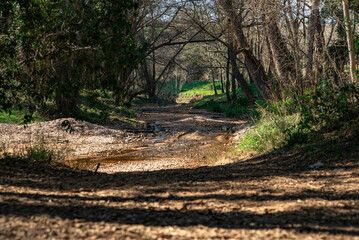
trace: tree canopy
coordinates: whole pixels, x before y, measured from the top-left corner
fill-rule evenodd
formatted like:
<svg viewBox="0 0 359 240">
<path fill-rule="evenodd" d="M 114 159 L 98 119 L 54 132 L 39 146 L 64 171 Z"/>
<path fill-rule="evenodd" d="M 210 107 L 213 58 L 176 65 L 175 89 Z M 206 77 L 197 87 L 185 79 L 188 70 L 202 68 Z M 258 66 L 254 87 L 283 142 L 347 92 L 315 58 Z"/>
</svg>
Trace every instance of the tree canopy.
<svg viewBox="0 0 359 240">
<path fill-rule="evenodd" d="M 49 102 L 53 102 L 56 115 L 71 115 L 77 111 L 78 101 L 82 90 L 97 91 L 109 91 L 115 99 L 116 104 L 129 105 L 134 98 L 140 95 L 150 98 L 157 98 L 161 93 L 165 82 L 175 79 L 182 81 L 205 79 L 213 81 L 213 87 L 220 77 L 222 90 L 227 89 L 227 100 L 236 99 L 236 88 L 241 88 L 252 103 L 256 97 L 248 83 L 254 83 L 264 101 L 279 100 L 287 97 L 289 93 L 297 98 L 307 91 L 312 90 L 323 80 L 331 80 L 336 87 L 346 82 L 357 83 L 355 55 L 358 51 L 357 16 L 358 2 L 346 0 L 341 1 L 313 0 L 283 1 L 255 1 L 233 0 L 199 1 L 141 0 L 137 1 L 119 0 L 83 1 L 65 0 L 27 1 L 19 0 L 0 2 L 0 109 L 6 111 L 15 107 L 27 109 L 29 114 L 45 109 Z M 351 75 L 346 74 L 346 69 L 350 69 Z"/>
</svg>

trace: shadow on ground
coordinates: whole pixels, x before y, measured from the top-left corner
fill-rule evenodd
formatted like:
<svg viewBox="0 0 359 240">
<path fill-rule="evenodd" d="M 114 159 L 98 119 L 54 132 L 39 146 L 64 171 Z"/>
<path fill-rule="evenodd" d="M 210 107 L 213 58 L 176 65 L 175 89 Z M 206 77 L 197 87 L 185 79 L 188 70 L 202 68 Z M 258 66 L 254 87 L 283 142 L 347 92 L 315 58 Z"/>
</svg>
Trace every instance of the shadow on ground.
<svg viewBox="0 0 359 240">
<path fill-rule="evenodd" d="M 46 165 L 13 163 L 2 161 L 0 167 L 0 217 L 25 217 L 38 216 L 57 217 L 71 221 L 77 219 L 89 222 L 100 222 L 133 225 L 154 226 L 158 227 L 169 226 L 185 227 L 202 225 L 211 228 L 236 229 L 282 229 L 315 234 L 324 234 L 359 236 L 359 193 L 355 188 L 359 182 L 358 147 L 352 147 L 349 154 L 343 153 L 342 159 L 333 159 L 329 156 L 318 160 L 324 161 L 324 167 L 318 170 L 310 169 L 310 165 L 319 159 L 309 159 L 299 151 L 276 156 L 272 154 L 257 157 L 241 162 L 222 166 L 187 169 L 109 174 L 99 173 L 95 175 L 89 171 L 79 171 L 63 166 L 54 167 Z"/>
</svg>

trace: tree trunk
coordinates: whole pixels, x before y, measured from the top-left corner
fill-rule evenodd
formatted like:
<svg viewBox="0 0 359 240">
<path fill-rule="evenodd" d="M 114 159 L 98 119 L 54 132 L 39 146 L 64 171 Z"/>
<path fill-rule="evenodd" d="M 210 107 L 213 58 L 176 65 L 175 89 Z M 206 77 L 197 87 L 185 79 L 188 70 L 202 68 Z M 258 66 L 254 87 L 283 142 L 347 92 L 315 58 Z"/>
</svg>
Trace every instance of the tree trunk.
<svg viewBox="0 0 359 240">
<path fill-rule="evenodd" d="M 211 70 L 212 79 L 213 87 L 215 95 L 219 95 L 218 94 L 216 86 L 215 77 L 213 67 Z"/>
<path fill-rule="evenodd" d="M 355 52 L 353 41 L 353 37 L 351 24 L 349 10 L 349 0 L 342 0 L 343 10 L 344 16 L 344 20 L 347 38 L 348 49 L 349 53 L 350 69 L 351 80 L 353 83 L 357 83 L 358 79 L 357 81 L 356 65 Z"/>
<path fill-rule="evenodd" d="M 155 97 L 156 93 L 156 62 L 156 58 L 155 51 L 153 51 L 152 58 L 152 77 L 149 79 L 150 81 L 148 85 L 149 90 L 148 95 L 149 93 L 149 98 L 152 99 Z"/>
<path fill-rule="evenodd" d="M 317 25 L 316 25 L 314 45 L 315 45 L 315 73 L 314 82 L 313 82 L 315 85 L 318 84 L 318 79 L 319 81 L 322 77 L 323 71 L 323 55 L 324 41 L 324 37 L 322 29 L 322 27 L 320 19 L 317 20 L 319 21 L 316 21 Z M 320 15 L 318 15 L 319 17 L 320 18 Z"/>
<path fill-rule="evenodd" d="M 224 12 L 228 19 L 228 23 L 235 38 L 237 46 L 240 51 L 249 72 L 262 96 L 265 100 L 269 100 L 273 98 L 271 94 L 271 91 L 267 81 L 267 77 L 263 65 L 259 62 L 250 49 L 246 38 L 243 31 L 242 25 L 242 21 L 241 17 L 236 14 L 234 10 L 233 5 L 231 0 L 217 0 L 221 7 L 223 8 Z"/>
<path fill-rule="evenodd" d="M 153 86 L 153 74 L 151 74 L 149 69 L 149 65 L 146 59 L 144 59 L 142 67 L 143 75 L 144 78 L 146 82 L 146 93 L 149 98 L 153 98 L 155 94 L 154 90 L 152 84 Z"/>
<path fill-rule="evenodd" d="M 232 100 L 236 100 L 237 97 L 236 92 L 236 81 L 235 81 L 236 79 L 234 75 L 233 69 L 232 67 L 232 72 L 231 76 L 232 76 L 231 80 L 232 80 L 231 84 L 231 88 L 232 94 L 231 96 Z"/>
<path fill-rule="evenodd" d="M 227 54 L 228 52 L 227 56 L 226 73 L 226 93 L 227 101 L 229 102 L 231 101 L 230 92 L 230 87 L 229 89 L 230 81 L 230 51 L 228 48 Z"/>
<path fill-rule="evenodd" d="M 79 87 L 76 81 L 72 81 L 71 76 L 71 59 L 65 62 L 58 70 L 59 76 L 59 84 L 56 90 L 54 99 L 55 101 L 56 111 L 60 114 L 64 116 L 73 116 L 73 114 L 77 112 L 77 105 L 79 94 Z"/>
<path fill-rule="evenodd" d="M 233 75 L 237 80 L 238 84 L 244 92 L 245 96 L 251 100 L 254 100 L 254 95 L 250 87 L 246 81 L 245 80 L 243 76 L 238 69 L 238 67 L 235 54 L 229 50 L 231 62 L 232 67 L 232 71 Z M 232 95 L 233 97 L 233 92 Z"/>
<path fill-rule="evenodd" d="M 117 85 L 114 87 L 113 92 L 116 106 L 117 105 L 121 105 L 128 106 L 132 103 L 129 102 L 132 100 L 130 96 L 132 95 L 131 91 L 126 84 L 130 76 L 131 72 L 127 72 L 125 71 L 123 72 L 117 76 Z"/>
<path fill-rule="evenodd" d="M 300 9 L 301 1 L 296 1 L 296 14 L 294 14 L 292 7 L 292 2 L 291 0 L 287 0 L 286 2 L 287 4 L 288 14 L 284 14 L 284 17 L 287 24 L 287 30 L 291 39 L 292 48 L 293 62 L 293 66 L 296 70 L 292 74 L 294 78 L 292 83 L 301 95 L 303 94 L 303 80 L 301 72 L 301 60 L 300 41 L 299 37 L 300 33 L 299 30 L 300 24 L 298 16 L 300 16 Z"/>
<path fill-rule="evenodd" d="M 247 66 L 245 63 L 245 68 L 247 72 L 249 80 L 251 84 L 255 84 L 251 74 L 249 74 L 249 71 Z"/>
<path fill-rule="evenodd" d="M 229 56 L 232 64 L 231 84 L 231 90 L 232 94 L 231 97 L 232 101 L 236 100 L 237 97 L 236 92 L 236 84 L 235 80 L 236 80 L 234 73 L 235 69 L 234 69 L 235 67 L 237 71 L 238 70 L 236 64 L 236 56 L 229 48 Z M 230 38 L 230 43 L 233 49 L 233 38 Z M 235 64 L 233 66 L 233 62 L 234 60 Z"/>
<path fill-rule="evenodd" d="M 265 17 L 265 29 L 269 45 L 271 51 L 275 74 L 280 84 L 284 89 L 288 88 L 290 84 L 296 78 L 293 76 L 295 73 L 295 67 L 293 58 L 290 53 L 284 40 L 281 32 L 277 24 L 276 15 L 275 13 L 268 13 Z"/>
<path fill-rule="evenodd" d="M 320 4 L 320 0 L 310 0 L 309 3 L 310 13 L 308 27 L 308 31 L 306 36 L 307 44 L 306 42 L 307 52 L 307 58 L 304 84 L 304 88 L 306 88 L 308 84 L 309 85 L 314 85 L 313 83 L 317 82 L 314 75 L 313 74 L 313 62 L 314 42 L 318 23 L 318 21 L 320 25 L 320 17 L 319 12 Z"/>
<path fill-rule="evenodd" d="M 277 96 L 281 96 L 281 87 L 279 82 L 276 76 L 275 77 L 274 68 L 273 57 L 270 49 L 268 46 L 269 62 L 268 71 L 267 73 L 268 77 L 271 81 L 272 82 L 273 90 Z M 268 45 L 269 47 L 269 44 Z"/>
<path fill-rule="evenodd" d="M 222 95 L 224 92 L 224 88 L 223 75 L 223 71 L 224 70 L 220 69 L 220 77 L 221 85 L 221 89 Z"/>
</svg>

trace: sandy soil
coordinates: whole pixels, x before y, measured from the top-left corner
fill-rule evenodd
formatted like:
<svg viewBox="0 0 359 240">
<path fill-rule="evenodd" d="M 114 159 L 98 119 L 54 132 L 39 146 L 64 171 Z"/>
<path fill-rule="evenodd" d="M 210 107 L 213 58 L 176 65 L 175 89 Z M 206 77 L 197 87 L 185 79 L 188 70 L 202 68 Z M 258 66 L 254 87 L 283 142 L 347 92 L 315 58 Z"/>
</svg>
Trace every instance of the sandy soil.
<svg viewBox="0 0 359 240">
<path fill-rule="evenodd" d="M 0 154 L 6 152 L 12 154 L 25 154 L 27 149 L 36 146 L 44 146 L 55 153 L 62 162 L 74 167 L 84 169 L 95 170 L 98 163 L 101 162 L 100 172 L 115 173 L 113 172 L 143 171 L 189 167 L 194 167 L 211 164 L 220 164 L 224 161 L 222 152 L 228 149 L 230 142 L 233 138 L 233 133 L 248 126 L 246 122 L 241 120 L 224 118 L 222 114 L 213 113 L 203 110 L 198 110 L 179 105 L 165 107 L 149 106 L 142 108 L 142 113 L 138 120 L 137 126 L 129 126 L 125 128 L 121 125 L 102 126 L 72 119 L 59 119 L 47 122 L 31 124 L 26 128 L 22 126 L 0 123 Z M 65 120 L 70 122 L 73 132 L 66 131 L 62 124 Z"/>
<path fill-rule="evenodd" d="M 61 165 L 25 164 L 0 160 L 0 239 L 359 239 L 359 169 L 358 165 L 359 153 L 359 145 L 357 140 L 340 143 L 343 150 L 340 156 L 335 156 L 330 153 L 324 156 L 309 156 L 297 150 L 276 155 L 270 154 L 222 165 L 210 163 L 207 159 L 214 148 L 218 152 L 222 144 L 213 145 L 217 142 L 231 141 L 233 136 L 227 131 L 231 124 L 238 121 L 235 127 L 242 128 L 239 120 L 222 119 L 214 115 L 187 112 L 183 109 L 172 109 L 170 114 L 163 110 L 162 114 L 152 109 L 145 109 L 142 120 L 151 119 L 152 123 L 157 122 L 153 127 L 163 128 L 145 141 L 161 141 L 153 143 L 158 148 L 155 152 L 147 146 L 138 147 L 139 152 L 146 154 L 163 154 L 167 158 L 172 152 L 174 164 L 179 164 L 181 159 L 179 154 L 187 147 L 189 152 L 182 152 L 182 162 L 188 163 L 177 169 L 155 164 L 144 171 L 137 167 L 138 156 L 129 151 L 123 150 L 120 156 L 135 157 L 131 161 L 103 158 L 102 172 L 94 173 L 89 164 L 76 169 Z M 171 123 L 186 122 L 209 126 L 202 131 L 195 128 L 193 133 L 189 127 L 168 128 L 169 121 L 160 118 L 164 114 L 173 117 Z M 172 143 L 184 145 L 178 150 L 170 147 Z M 167 139 L 157 139 L 161 132 L 166 132 Z M 155 163 L 159 156 L 147 160 L 148 165 Z M 323 164 L 317 168 L 310 167 L 319 161 Z M 226 131 L 220 127 L 228 123 Z M 135 168 L 125 166 L 132 163 Z M 204 166 L 206 161 L 212 166 Z M 134 145 L 144 144 L 135 141 Z M 159 149 L 162 143 L 165 149 Z"/>
</svg>

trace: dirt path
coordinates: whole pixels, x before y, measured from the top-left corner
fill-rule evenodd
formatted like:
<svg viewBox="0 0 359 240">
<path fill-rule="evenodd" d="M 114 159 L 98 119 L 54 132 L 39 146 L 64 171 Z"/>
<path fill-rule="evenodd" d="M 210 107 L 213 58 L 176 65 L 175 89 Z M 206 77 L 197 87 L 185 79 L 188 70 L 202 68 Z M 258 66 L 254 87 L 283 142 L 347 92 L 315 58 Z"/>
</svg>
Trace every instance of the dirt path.
<svg viewBox="0 0 359 240">
<path fill-rule="evenodd" d="M 132 146 L 137 146 L 139 151 L 157 154 L 163 153 L 166 158 L 173 154 L 176 164 L 180 163 L 181 152 L 187 168 L 154 170 L 150 171 L 133 171 L 137 167 L 125 169 L 126 164 L 110 163 L 110 159 L 105 159 L 101 172 L 94 175 L 92 170 L 83 170 L 62 166 L 17 163 L 0 160 L 0 239 L 359 239 L 359 169 L 358 165 L 359 153 L 359 142 L 342 143 L 343 150 L 339 157 L 328 155 L 321 157 L 306 156 L 300 152 L 290 152 L 280 155 L 266 155 L 225 165 L 196 167 L 191 164 L 191 155 L 198 154 L 192 161 L 203 166 L 211 149 L 218 151 L 213 143 L 232 137 L 227 130 L 234 127 L 240 128 L 242 123 L 222 118 L 216 114 L 198 113 L 194 110 L 186 111 L 182 108 L 160 109 L 147 107 L 140 120 L 149 122 L 156 131 L 143 136 L 144 141 L 134 141 Z M 122 151 L 118 156 L 134 156 L 136 165 L 139 161 L 134 153 Z M 157 140 L 155 152 L 146 146 L 141 146 Z M 309 167 L 320 160 L 324 165 L 317 170 Z M 147 162 L 155 163 L 159 156 L 155 156 Z M 201 149 L 203 141 L 208 141 L 208 146 Z M 187 152 L 183 151 L 189 144 L 193 144 Z M 112 164 L 122 166 L 117 170 Z M 163 140 L 157 137 L 165 133 Z M 226 129 L 221 127 L 228 123 Z M 159 164 L 162 169 L 167 167 Z M 166 147 L 160 151 L 160 146 Z M 202 154 L 206 154 L 204 160 Z"/>
</svg>

